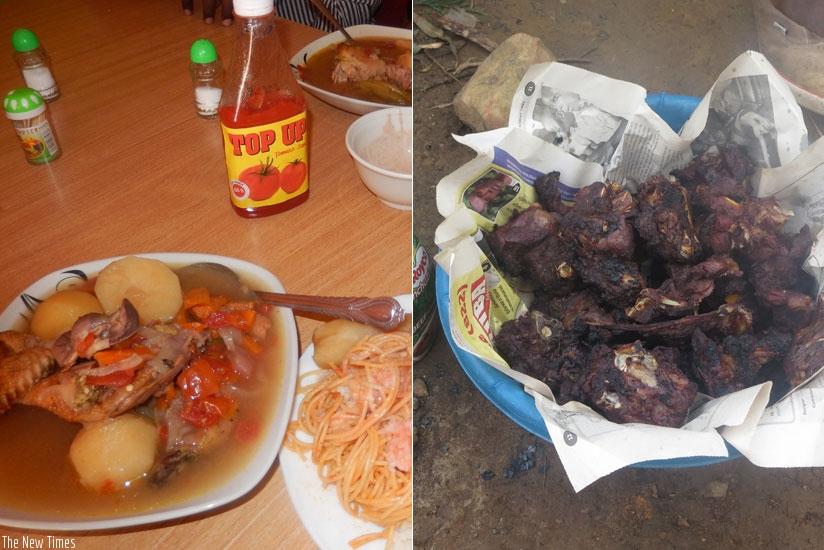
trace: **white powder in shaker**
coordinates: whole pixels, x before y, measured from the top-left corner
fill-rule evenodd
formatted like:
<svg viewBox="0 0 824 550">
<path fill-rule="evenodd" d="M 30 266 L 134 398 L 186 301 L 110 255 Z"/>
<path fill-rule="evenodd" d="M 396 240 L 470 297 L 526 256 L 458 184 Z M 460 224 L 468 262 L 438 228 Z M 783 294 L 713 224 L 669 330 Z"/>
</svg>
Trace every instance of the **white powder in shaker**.
<svg viewBox="0 0 824 550">
<path fill-rule="evenodd" d="M 203 86 L 199 86 L 194 89 L 196 107 L 199 113 L 206 115 L 216 115 L 217 113 L 223 89 Z"/>
</svg>

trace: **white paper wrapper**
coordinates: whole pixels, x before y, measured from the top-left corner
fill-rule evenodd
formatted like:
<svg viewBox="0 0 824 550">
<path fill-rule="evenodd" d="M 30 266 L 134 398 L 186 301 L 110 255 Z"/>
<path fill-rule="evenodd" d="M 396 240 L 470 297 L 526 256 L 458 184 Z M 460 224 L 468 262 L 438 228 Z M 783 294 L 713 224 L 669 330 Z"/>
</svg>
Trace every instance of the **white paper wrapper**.
<svg viewBox="0 0 824 550">
<path fill-rule="evenodd" d="M 616 181 L 633 191 L 650 176 L 686 166 L 694 156 L 731 143 L 744 147 L 761 172 L 756 189 L 758 196 L 777 195 L 785 207 L 796 211 L 791 230 L 807 223 L 816 235 L 824 225 L 824 190 L 817 175 L 824 174 L 824 145 L 816 143 L 809 147 L 802 114 L 786 84 L 762 55 L 745 51 L 718 78 L 678 135 L 646 104 L 644 88 L 558 63 L 538 64 L 527 72 L 513 101 L 508 128 L 454 138 L 477 151 L 476 158 L 442 179 L 437 186 L 437 206 L 444 220 L 435 233 L 440 252 L 434 257 L 449 277 L 449 332 L 459 347 L 523 384 L 527 393 L 533 397 L 576 492 L 621 467 L 645 461 L 697 456 L 728 457 L 725 440 L 756 464 L 768 466 L 810 466 L 824 463 L 824 383 L 816 379 L 769 408 L 770 382 L 695 404 L 685 424 L 679 429 L 640 424 L 614 424 L 581 403 L 558 405 L 548 386 L 508 367 L 491 344 L 500 325 L 526 310 L 530 296 L 516 292 L 519 283 L 496 271 L 482 249 L 481 229 L 489 231 L 536 200 L 533 184 L 538 175 L 559 170 L 565 185 L 561 195 L 571 200 L 577 190 L 596 181 Z M 818 239 L 806 267 L 820 282 L 824 265 L 824 244 Z"/>
</svg>

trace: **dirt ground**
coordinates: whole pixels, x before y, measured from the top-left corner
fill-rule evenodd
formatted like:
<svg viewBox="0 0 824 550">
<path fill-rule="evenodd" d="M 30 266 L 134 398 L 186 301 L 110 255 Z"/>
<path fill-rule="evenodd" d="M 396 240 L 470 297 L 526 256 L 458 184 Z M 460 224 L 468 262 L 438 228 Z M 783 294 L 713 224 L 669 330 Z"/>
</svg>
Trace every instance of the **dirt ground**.
<svg viewBox="0 0 824 550">
<path fill-rule="evenodd" d="M 552 444 L 520 428 L 485 398 L 463 372 L 441 334 L 427 358 L 415 364 L 415 375 L 427 389 L 415 399 L 415 478 L 414 532 L 415 548 L 574 548 L 578 549 L 819 548 L 824 520 L 824 469 L 762 469 L 742 459 L 696 468 L 670 469 L 624 468 L 575 494 Z M 538 36 L 559 59 L 569 59 L 583 68 L 639 84 L 651 91 L 702 96 L 729 62 L 745 50 L 757 48 L 752 11 L 749 0 L 683 0 L 675 3 L 656 0 L 474 0 L 479 32 L 499 43 L 516 31 Z M 439 179 L 470 159 L 473 153 L 450 137 L 471 132 L 458 119 L 449 104 L 471 73 L 455 77 L 448 72 L 466 61 L 481 61 L 488 53 L 476 44 L 455 38 L 457 56 L 448 48 L 425 50 L 415 56 L 415 233 L 433 255 L 434 232 L 441 219 L 435 205 L 435 187 Z M 414 12 L 425 16 L 428 10 L 418 1 Z"/>
</svg>

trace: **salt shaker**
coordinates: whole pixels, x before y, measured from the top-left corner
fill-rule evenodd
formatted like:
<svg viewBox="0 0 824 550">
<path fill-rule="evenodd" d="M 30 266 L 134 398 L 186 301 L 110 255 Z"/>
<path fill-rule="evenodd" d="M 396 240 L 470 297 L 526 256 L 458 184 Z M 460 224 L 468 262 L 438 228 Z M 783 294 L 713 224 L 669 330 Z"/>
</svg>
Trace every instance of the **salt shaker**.
<svg viewBox="0 0 824 550">
<path fill-rule="evenodd" d="M 3 100 L 3 106 L 7 116 L 12 122 L 26 158 L 28 162 L 35 165 L 48 163 L 58 158 L 61 154 L 61 150 L 51 124 L 45 101 L 38 92 L 30 88 L 20 88 L 8 92 Z"/>
<path fill-rule="evenodd" d="M 14 51 L 14 58 L 20 70 L 27 87 L 36 90 L 45 101 L 49 102 L 58 98 L 60 94 L 59 87 L 53 75 L 49 58 L 35 34 L 29 29 L 21 28 L 14 31 L 12 35 L 12 43 Z"/>
<path fill-rule="evenodd" d="M 198 39 L 192 45 L 190 51 L 190 71 L 194 88 L 195 104 L 197 114 L 203 118 L 212 119 L 217 117 L 220 100 L 222 95 L 223 81 L 223 68 L 214 45 L 207 39 Z"/>
</svg>

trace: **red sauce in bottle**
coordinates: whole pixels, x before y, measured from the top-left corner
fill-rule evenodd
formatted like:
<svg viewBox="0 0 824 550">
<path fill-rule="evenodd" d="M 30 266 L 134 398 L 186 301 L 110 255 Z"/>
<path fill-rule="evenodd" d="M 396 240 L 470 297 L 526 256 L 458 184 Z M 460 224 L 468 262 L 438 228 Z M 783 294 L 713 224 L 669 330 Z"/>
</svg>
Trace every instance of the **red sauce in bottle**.
<svg viewBox="0 0 824 550">
<path fill-rule="evenodd" d="M 289 66 L 276 34 L 273 10 L 263 15 L 244 16 L 243 0 L 235 1 L 236 25 L 238 29 L 236 45 L 218 115 L 222 128 L 231 203 L 236 213 L 243 217 L 252 218 L 261 217 L 285 211 L 305 202 L 309 196 L 307 121 L 305 100 Z"/>
</svg>

